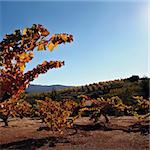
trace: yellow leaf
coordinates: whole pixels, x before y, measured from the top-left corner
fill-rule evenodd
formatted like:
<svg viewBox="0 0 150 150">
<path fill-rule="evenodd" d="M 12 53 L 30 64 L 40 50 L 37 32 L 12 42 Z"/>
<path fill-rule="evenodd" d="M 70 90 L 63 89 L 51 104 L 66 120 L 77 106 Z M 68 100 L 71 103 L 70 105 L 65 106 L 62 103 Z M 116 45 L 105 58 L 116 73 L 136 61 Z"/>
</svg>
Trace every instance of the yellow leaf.
<svg viewBox="0 0 150 150">
<path fill-rule="evenodd" d="M 23 28 L 23 33 L 21 34 L 25 35 L 27 32 L 27 28 L 25 28 L 24 30 Z"/>
<path fill-rule="evenodd" d="M 48 64 L 53 65 L 54 63 L 54 61 L 50 61 L 50 63 Z"/>
<path fill-rule="evenodd" d="M 21 67 L 20 65 L 20 71 L 23 72 L 24 72 L 25 66 L 26 65 L 22 65 Z"/>
<path fill-rule="evenodd" d="M 30 52 L 29 55 L 30 57 L 34 57 L 34 53 L 32 52 Z"/>
<path fill-rule="evenodd" d="M 44 40 L 40 40 L 42 41 L 39 41 L 37 45 L 38 47 L 38 51 L 42 50 L 46 50 L 46 46 L 44 45 L 46 45 L 46 41 Z"/>
<path fill-rule="evenodd" d="M 32 56 L 33 58 L 33 53 L 31 51 L 29 54 L 25 52 L 24 52 L 19 55 L 20 61 L 25 62 L 31 61 L 30 60 Z"/>
<path fill-rule="evenodd" d="M 23 58 L 27 57 L 27 54 L 24 52 L 19 55 L 20 59 L 25 59 Z"/>
<path fill-rule="evenodd" d="M 55 48 L 57 48 L 59 44 L 58 43 L 57 41 L 55 44 Z"/>
<path fill-rule="evenodd" d="M 63 34 L 62 33 L 61 38 L 65 41 L 67 41 L 67 35 Z"/>
<path fill-rule="evenodd" d="M 38 47 L 38 51 L 45 50 L 46 49 L 44 44 L 39 44 Z"/>
<path fill-rule="evenodd" d="M 54 51 L 53 50 L 55 46 L 52 42 L 48 44 L 48 48 L 50 51 Z"/>
</svg>

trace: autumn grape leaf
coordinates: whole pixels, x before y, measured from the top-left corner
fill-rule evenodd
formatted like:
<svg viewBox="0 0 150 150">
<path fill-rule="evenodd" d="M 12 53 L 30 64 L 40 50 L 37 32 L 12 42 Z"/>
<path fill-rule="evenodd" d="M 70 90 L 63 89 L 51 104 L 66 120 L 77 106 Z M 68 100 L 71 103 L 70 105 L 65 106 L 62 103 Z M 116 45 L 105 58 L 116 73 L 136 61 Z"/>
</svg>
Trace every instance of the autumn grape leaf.
<svg viewBox="0 0 150 150">
<path fill-rule="evenodd" d="M 29 62 L 34 56 L 33 52 L 30 52 L 29 54 L 25 52 L 23 52 L 23 53 L 19 55 L 20 61 L 26 63 L 24 62 Z"/>
<path fill-rule="evenodd" d="M 38 51 L 46 50 L 46 48 L 44 44 L 39 44 L 38 47 Z"/>
<path fill-rule="evenodd" d="M 66 34 L 62 34 L 61 36 L 62 40 L 67 41 L 67 39 L 68 39 Z"/>
<path fill-rule="evenodd" d="M 41 32 L 41 35 L 46 37 L 46 36 L 50 34 L 51 33 L 46 30 L 45 30 Z"/>
<path fill-rule="evenodd" d="M 57 61 L 56 64 L 56 68 L 62 67 L 61 66 L 61 62 Z"/>
<path fill-rule="evenodd" d="M 24 52 L 19 55 L 20 60 L 22 60 L 27 57 L 27 54 Z"/>
<path fill-rule="evenodd" d="M 55 46 L 51 41 L 48 45 L 48 49 L 52 52 Z"/>
<path fill-rule="evenodd" d="M 42 41 L 38 42 L 37 46 L 38 44 L 38 51 L 45 50 L 46 50 L 46 41 L 44 40 L 40 40 Z"/>
<path fill-rule="evenodd" d="M 26 35 L 27 31 L 28 31 L 26 27 L 25 30 L 24 28 L 22 34 L 25 35 Z"/>
<path fill-rule="evenodd" d="M 21 67 L 20 65 L 20 71 L 23 72 L 24 72 L 25 66 L 26 65 L 22 65 Z"/>
</svg>

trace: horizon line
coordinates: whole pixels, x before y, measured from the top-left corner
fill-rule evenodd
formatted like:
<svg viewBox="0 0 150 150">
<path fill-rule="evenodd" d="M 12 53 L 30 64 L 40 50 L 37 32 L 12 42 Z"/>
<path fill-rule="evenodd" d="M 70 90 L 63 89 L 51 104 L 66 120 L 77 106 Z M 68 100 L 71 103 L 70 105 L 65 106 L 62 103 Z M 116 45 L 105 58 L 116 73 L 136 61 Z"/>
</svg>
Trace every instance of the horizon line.
<svg viewBox="0 0 150 150">
<path fill-rule="evenodd" d="M 58 85 L 63 86 L 75 86 L 73 87 L 83 86 L 95 83 L 104 82 L 118 80 L 120 80 L 132 77 L 133 76 L 139 76 L 139 78 L 144 78 L 145 77 L 149 78 L 149 76 L 147 75 L 141 75 L 143 76 L 137 75 L 132 75 L 130 76 L 121 78 L 107 79 L 102 80 L 98 81 L 93 81 L 92 83 L 92 81 L 85 84 L 75 85 L 59 84 L 52 84 L 48 85 L 37 83 L 38 84 L 34 83 L 30 83 L 30 85 L 35 85 L 48 86 L 57 86 L 55 85 L 60 86 Z"/>
</svg>

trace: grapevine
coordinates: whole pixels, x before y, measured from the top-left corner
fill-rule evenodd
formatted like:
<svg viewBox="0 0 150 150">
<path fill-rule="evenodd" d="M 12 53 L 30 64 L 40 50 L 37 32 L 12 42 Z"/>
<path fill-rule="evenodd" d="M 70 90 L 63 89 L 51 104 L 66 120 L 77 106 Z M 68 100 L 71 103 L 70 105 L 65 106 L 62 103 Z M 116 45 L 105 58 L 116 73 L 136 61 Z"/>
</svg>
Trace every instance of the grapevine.
<svg viewBox="0 0 150 150">
<path fill-rule="evenodd" d="M 77 97 L 83 99 L 78 103 L 69 99 L 63 99 L 60 101 L 55 101 L 47 97 L 43 100 L 36 100 L 34 105 L 29 104 L 28 102 L 23 99 L 20 99 L 20 96 L 25 90 L 28 87 L 29 83 L 39 76 L 39 74 L 45 73 L 49 70 L 55 68 L 59 68 L 64 65 L 64 61 L 43 61 L 43 63 L 38 65 L 33 69 L 25 72 L 26 64 L 31 61 L 34 57 L 33 50 L 42 51 L 47 49 L 51 52 L 59 45 L 63 43 L 72 42 L 73 40 L 73 36 L 65 33 L 59 34 L 55 34 L 50 37 L 47 36 L 51 33 L 41 25 L 37 24 L 33 24 L 32 27 L 23 29 L 23 30 L 18 29 L 12 34 L 6 34 L 4 38 L 0 43 L 0 84 L 1 88 L 0 97 L 0 117 L 4 122 L 6 127 L 8 124 L 8 119 L 14 117 L 18 117 L 22 119 L 24 117 L 28 117 L 32 118 L 37 117 L 42 120 L 49 129 L 53 131 L 61 131 L 64 129 L 72 127 L 77 119 L 82 116 L 82 112 L 89 111 L 91 112 L 90 120 L 93 120 L 94 123 L 98 122 L 100 116 L 103 115 L 105 118 L 107 124 L 109 121 L 107 114 L 107 110 L 112 108 L 120 112 L 125 112 L 125 111 L 129 114 L 131 114 L 137 118 L 138 122 L 145 120 L 149 115 L 149 108 L 150 104 L 149 100 L 143 98 L 139 96 L 133 97 L 137 104 L 135 106 L 131 106 L 125 105 L 122 101 L 118 96 L 114 96 L 110 98 L 105 98 L 101 97 L 96 99 L 83 95 Z M 111 81 L 102 83 L 99 87 L 103 91 L 112 89 L 117 86 L 121 87 L 124 82 L 116 81 L 115 87 Z M 146 114 L 145 116 L 141 116 L 139 113 L 140 110 L 144 110 Z M 109 88 L 106 87 L 110 84 Z M 74 116 L 74 112 L 76 112 Z"/>
<path fill-rule="evenodd" d="M 43 63 L 38 65 L 32 70 L 30 70 L 25 73 L 25 68 L 27 63 L 31 61 L 34 57 L 34 55 L 33 50 L 34 52 L 37 48 L 37 51 L 47 50 L 45 49 L 47 48 L 51 51 L 59 45 L 63 43 L 69 42 L 69 43 L 73 41 L 73 36 L 65 33 L 59 34 L 55 34 L 50 37 L 47 36 L 51 33 L 45 28 L 39 24 L 33 24 L 32 27 L 23 29 L 24 30 L 17 29 L 14 33 L 10 34 L 6 34 L 2 41 L 0 43 L 0 70 L 1 68 L 0 77 L 0 84 L 1 88 L 0 97 L 0 118 L 4 120 L 6 126 L 8 125 L 8 121 L 7 121 L 10 116 L 18 116 L 18 115 L 22 117 L 26 116 L 26 110 L 29 110 L 30 106 L 27 103 L 19 101 L 20 94 L 23 93 L 28 86 L 30 82 L 37 78 L 39 74 L 45 73 L 49 70 L 55 68 L 59 68 L 64 65 L 64 61 L 43 61 Z"/>
<path fill-rule="evenodd" d="M 139 103 L 138 107 L 136 106 L 137 107 L 130 106 L 126 106 L 128 105 L 123 104 L 122 100 L 117 96 L 105 99 L 103 98 L 92 99 L 87 99 L 87 98 L 85 95 L 84 97 L 82 96 L 84 98 L 78 109 L 78 112 L 76 116 L 74 116 L 73 120 L 75 121 L 77 119 L 83 115 L 81 114 L 85 111 L 89 111 L 93 113 L 92 114 L 90 117 L 90 120 L 94 120 L 92 121 L 97 122 L 100 116 L 103 115 L 105 118 L 107 124 L 109 121 L 108 117 L 107 116 L 107 110 L 113 108 L 119 112 L 123 112 L 124 113 L 125 111 L 129 114 L 134 116 L 137 120 L 138 122 L 142 121 L 148 117 L 149 117 L 149 112 L 148 110 L 150 105 L 149 100 L 143 99 L 141 96 L 139 101 L 139 97 L 135 97 L 133 98 L 138 99 Z M 139 106 L 140 107 L 147 110 L 147 114 L 144 116 L 139 115 L 137 111 Z M 91 103 L 90 107 L 86 105 L 87 101 L 88 100 L 88 103 Z"/>
</svg>

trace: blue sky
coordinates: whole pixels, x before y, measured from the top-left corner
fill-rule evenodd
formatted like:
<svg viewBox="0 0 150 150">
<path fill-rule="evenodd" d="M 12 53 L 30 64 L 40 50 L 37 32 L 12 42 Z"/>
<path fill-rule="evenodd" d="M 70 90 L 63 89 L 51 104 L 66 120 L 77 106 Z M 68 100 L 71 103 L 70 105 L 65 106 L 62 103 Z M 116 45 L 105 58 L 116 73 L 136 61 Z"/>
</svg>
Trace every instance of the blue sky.
<svg viewBox="0 0 150 150">
<path fill-rule="evenodd" d="M 32 62 L 28 63 L 26 70 L 30 70 L 38 64 L 43 62 L 43 60 L 65 60 L 65 66 L 59 69 L 56 69 L 49 71 L 45 74 L 40 75 L 38 79 L 35 80 L 31 83 L 46 85 L 58 84 L 71 85 L 83 85 L 95 82 L 124 78 L 129 77 L 134 74 L 141 76 L 148 75 L 148 6 L 146 2 L 133 2 L 127 1 L 121 2 L 113 1 L 105 2 L 101 1 L 93 2 L 92 1 L 86 2 L 81 1 L 75 2 L 60 2 L 44 1 L 34 2 L 36 1 L 22 2 L 17 1 L 15 2 L 2 2 L 1 0 L 0 5 L 1 22 L 0 27 L 0 41 L 6 33 L 12 33 L 15 29 L 29 27 L 34 23 L 41 24 L 45 26 L 51 33 L 51 35 L 55 33 L 61 33 L 65 32 L 74 35 L 74 43 L 62 45 L 51 53 L 49 51 L 35 52 L 35 57 Z"/>
</svg>

